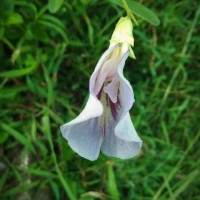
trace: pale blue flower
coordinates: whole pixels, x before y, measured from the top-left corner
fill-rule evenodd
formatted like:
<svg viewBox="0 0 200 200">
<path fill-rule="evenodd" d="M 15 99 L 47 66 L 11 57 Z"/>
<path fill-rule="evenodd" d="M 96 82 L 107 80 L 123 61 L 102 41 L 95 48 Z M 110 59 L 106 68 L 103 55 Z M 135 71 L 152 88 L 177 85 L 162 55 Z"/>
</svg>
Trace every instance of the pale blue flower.
<svg viewBox="0 0 200 200">
<path fill-rule="evenodd" d="M 123 70 L 127 57 L 131 54 L 132 58 L 134 55 L 130 47 L 133 45 L 132 28 L 132 22 L 127 18 L 121 18 L 117 25 L 115 30 L 111 39 L 111 44 L 107 51 L 102 56 L 97 64 L 95 69 L 90 79 L 89 88 L 90 95 L 85 107 L 78 117 L 73 120 L 72 121 L 61 126 L 61 130 L 63 137 L 67 140 L 70 147 L 81 156 L 90 160 L 95 160 L 98 158 L 100 151 L 105 155 L 122 159 L 126 159 L 134 157 L 138 154 L 142 146 L 142 142 L 136 132 L 131 120 L 129 112 L 134 102 L 134 96 L 132 88 L 129 82 L 123 75 Z"/>
</svg>

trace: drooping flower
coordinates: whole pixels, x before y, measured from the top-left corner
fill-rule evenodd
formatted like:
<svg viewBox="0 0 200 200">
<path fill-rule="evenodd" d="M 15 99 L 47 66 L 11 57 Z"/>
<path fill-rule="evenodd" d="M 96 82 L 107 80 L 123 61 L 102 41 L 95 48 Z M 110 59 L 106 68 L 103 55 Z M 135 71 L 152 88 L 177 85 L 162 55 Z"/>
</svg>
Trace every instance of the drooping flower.
<svg viewBox="0 0 200 200">
<path fill-rule="evenodd" d="M 143 143 L 136 132 L 131 120 L 129 112 L 134 102 L 134 96 L 132 88 L 129 82 L 123 75 L 123 69 L 128 56 L 135 57 L 131 48 L 134 43 L 132 32 L 132 21 L 127 17 L 122 17 L 117 24 L 110 41 L 110 46 L 107 51 L 105 51 L 98 62 L 94 71 L 90 79 L 89 88 L 90 95 L 85 107 L 78 117 L 73 120 L 72 121 L 61 126 L 61 130 L 63 137 L 67 140 L 70 147 L 81 156 L 90 160 L 95 160 L 98 158 L 100 151 L 105 155 L 122 159 L 127 159 L 136 156 L 139 152 Z"/>
</svg>

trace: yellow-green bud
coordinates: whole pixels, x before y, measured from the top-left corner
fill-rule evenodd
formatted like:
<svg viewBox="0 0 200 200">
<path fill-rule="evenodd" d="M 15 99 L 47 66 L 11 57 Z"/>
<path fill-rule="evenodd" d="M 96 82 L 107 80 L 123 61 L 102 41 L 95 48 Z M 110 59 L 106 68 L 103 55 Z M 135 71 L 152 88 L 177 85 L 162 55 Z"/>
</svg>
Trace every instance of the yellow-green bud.
<svg viewBox="0 0 200 200">
<path fill-rule="evenodd" d="M 116 45 L 116 44 L 120 43 L 122 46 L 122 50 L 123 52 L 127 52 L 129 49 L 129 55 L 134 58 L 135 58 L 134 54 L 131 48 L 134 44 L 134 40 L 132 32 L 133 26 L 132 22 L 129 17 L 121 17 L 117 24 L 116 25 L 115 29 L 112 35 L 110 42 L 110 46 Z"/>
</svg>

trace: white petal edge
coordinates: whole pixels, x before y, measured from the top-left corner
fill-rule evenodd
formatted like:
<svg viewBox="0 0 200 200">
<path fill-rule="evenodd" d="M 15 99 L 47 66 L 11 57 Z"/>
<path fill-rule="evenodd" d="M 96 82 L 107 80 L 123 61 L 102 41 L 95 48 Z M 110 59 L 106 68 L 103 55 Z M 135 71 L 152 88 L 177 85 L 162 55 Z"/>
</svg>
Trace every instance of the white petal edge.
<svg viewBox="0 0 200 200">
<path fill-rule="evenodd" d="M 101 128 L 98 123 L 98 118 L 93 118 L 88 120 L 87 120 L 80 123 L 64 126 L 61 127 L 61 131 L 63 135 L 63 137 L 67 140 L 69 145 L 76 153 L 80 155 L 80 156 L 92 161 L 96 160 L 98 158 L 102 141 L 102 135 Z"/>
<path fill-rule="evenodd" d="M 84 109 L 77 118 L 76 118 L 68 123 L 67 123 L 60 127 L 61 132 L 63 137 L 67 140 L 70 147 L 77 153 L 81 156 L 87 159 L 92 161 L 97 159 L 99 155 L 101 143 L 102 143 L 102 136 L 100 130 L 96 130 L 98 129 L 97 122 L 97 117 L 103 114 L 103 107 L 101 103 L 97 98 L 90 94 L 88 101 Z"/>
<path fill-rule="evenodd" d="M 101 103 L 96 97 L 91 94 L 90 93 L 89 98 L 84 109 L 83 110 L 75 119 L 67 123 L 60 127 L 62 128 L 64 126 L 72 125 L 78 123 L 80 123 L 89 119 L 96 117 L 101 116 L 103 112 L 103 107 Z"/>
</svg>

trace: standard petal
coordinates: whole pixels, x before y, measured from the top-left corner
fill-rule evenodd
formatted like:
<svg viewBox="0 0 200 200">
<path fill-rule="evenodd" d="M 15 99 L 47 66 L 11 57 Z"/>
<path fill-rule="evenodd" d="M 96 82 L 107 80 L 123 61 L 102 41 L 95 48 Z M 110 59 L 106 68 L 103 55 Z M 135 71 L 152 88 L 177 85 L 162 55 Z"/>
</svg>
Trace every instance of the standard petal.
<svg viewBox="0 0 200 200">
<path fill-rule="evenodd" d="M 104 53 L 101 57 L 97 64 L 93 73 L 90 79 L 90 93 L 94 95 L 95 96 L 101 88 L 104 81 L 106 77 L 110 71 L 112 67 L 113 63 L 113 60 L 117 60 L 115 59 L 108 60 L 110 54 L 117 48 L 121 45 L 118 44 L 111 47 L 106 51 Z M 100 75 L 101 74 L 101 76 L 97 76 Z M 100 74 L 99 73 L 100 71 Z"/>
<path fill-rule="evenodd" d="M 98 123 L 98 118 L 93 118 L 86 121 L 80 123 L 62 126 L 61 129 L 62 134 L 64 138 L 68 141 L 69 146 L 77 153 L 81 156 L 87 159 L 92 161 L 97 159 L 99 155 L 101 143 L 102 143 L 102 132 L 101 128 Z"/>
<path fill-rule="evenodd" d="M 105 134 L 102 144 L 101 149 L 102 153 L 106 155 L 107 156 L 114 157 L 122 159 L 128 159 L 137 156 L 141 148 L 141 143 L 139 142 L 131 142 L 123 140 L 119 138 L 115 135 L 114 130 L 115 125 L 113 123 L 110 127 L 110 131 Z"/>
</svg>

